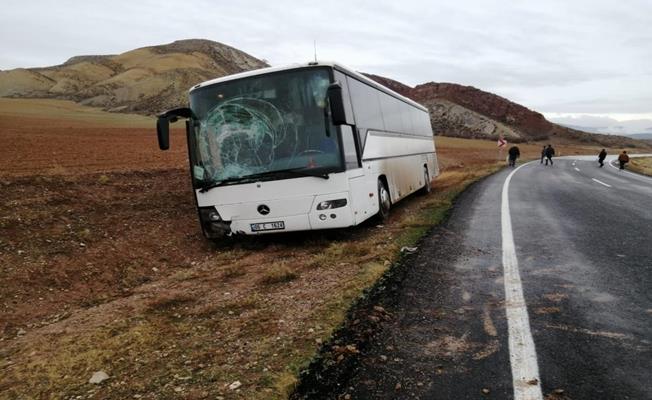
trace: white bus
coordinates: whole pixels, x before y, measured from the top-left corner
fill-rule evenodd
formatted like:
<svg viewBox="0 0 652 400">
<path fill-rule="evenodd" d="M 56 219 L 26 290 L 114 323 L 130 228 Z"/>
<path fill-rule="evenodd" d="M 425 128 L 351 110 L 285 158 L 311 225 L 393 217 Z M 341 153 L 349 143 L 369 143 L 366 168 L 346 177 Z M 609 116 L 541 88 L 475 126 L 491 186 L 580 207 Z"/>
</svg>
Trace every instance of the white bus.
<svg viewBox="0 0 652 400">
<path fill-rule="evenodd" d="M 169 149 L 169 123 L 185 117 L 192 181 L 202 228 L 205 236 L 211 239 L 233 234 L 256 234 L 347 227 L 359 224 L 375 215 L 385 220 L 392 205 L 417 190 L 429 192 L 431 180 L 439 174 L 433 134 L 427 108 L 337 63 L 314 63 L 278 68 L 267 68 L 214 79 L 192 87 L 189 92 L 189 107 L 170 110 L 160 115 L 157 122 L 159 145 L 162 150 Z"/>
</svg>

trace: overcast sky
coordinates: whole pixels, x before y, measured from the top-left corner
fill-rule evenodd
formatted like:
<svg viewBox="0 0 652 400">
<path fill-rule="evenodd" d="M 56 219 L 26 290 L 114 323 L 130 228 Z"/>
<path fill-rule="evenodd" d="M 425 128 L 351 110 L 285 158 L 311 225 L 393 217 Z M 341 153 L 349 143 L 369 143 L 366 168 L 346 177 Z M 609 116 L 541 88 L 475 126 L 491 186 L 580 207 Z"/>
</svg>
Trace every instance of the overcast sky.
<svg viewBox="0 0 652 400">
<path fill-rule="evenodd" d="M 0 18 L 0 69 L 55 65 L 75 55 L 120 53 L 139 47 L 167 43 L 180 39 L 203 38 L 228 44 L 275 65 L 307 61 L 313 57 L 313 40 L 317 41 L 318 59 L 337 61 L 361 71 L 387 76 L 411 85 L 431 81 L 460 83 L 496 93 L 550 116 L 586 114 L 610 116 L 619 119 L 652 118 L 652 0 L 612 0 L 512 1 L 351 1 L 216 1 L 186 0 L 182 1 L 24 0 L 4 4 Z"/>
</svg>

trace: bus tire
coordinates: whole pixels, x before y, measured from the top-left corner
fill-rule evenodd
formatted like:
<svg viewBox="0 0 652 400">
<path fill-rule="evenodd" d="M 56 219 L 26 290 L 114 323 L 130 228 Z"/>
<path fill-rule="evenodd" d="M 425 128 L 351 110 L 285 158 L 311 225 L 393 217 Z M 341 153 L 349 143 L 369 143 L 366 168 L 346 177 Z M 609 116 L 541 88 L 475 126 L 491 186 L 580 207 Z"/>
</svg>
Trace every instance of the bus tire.
<svg viewBox="0 0 652 400">
<path fill-rule="evenodd" d="M 427 167 L 424 166 L 424 186 L 420 189 L 419 193 L 425 195 L 429 194 L 432 190 L 431 185 L 431 181 Z"/>
<path fill-rule="evenodd" d="M 379 222 L 386 222 L 388 219 L 391 206 L 391 200 L 390 195 L 385 183 L 380 179 L 378 179 L 378 198 L 379 210 L 377 215 Z"/>
</svg>

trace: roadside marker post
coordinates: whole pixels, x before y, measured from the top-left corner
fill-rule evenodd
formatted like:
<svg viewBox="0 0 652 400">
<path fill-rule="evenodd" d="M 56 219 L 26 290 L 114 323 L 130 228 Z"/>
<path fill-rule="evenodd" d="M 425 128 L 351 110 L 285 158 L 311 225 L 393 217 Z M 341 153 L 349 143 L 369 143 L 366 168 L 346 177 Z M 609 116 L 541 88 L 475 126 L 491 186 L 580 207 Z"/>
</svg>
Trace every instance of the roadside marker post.
<svg viewBox="0 0 652 400">
<path fill-rule="evenodd" d="M 507 141 L 501 136 L 500 136 L 497 143 L 498 149 L 499 149 L 498 154 L 498 160 L 502 160 L 504 159 L 503 155 L 503 151 L 507 144 Z"/>
</svg>

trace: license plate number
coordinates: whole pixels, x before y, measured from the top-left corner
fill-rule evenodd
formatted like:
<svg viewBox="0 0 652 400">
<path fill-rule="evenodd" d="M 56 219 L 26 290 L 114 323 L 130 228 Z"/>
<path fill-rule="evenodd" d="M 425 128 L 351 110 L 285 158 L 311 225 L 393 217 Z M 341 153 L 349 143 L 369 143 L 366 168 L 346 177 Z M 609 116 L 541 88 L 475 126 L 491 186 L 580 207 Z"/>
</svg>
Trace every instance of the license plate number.
<svg viewBox="0 0 652 400">
<path fill-rule="evenodd" d="M 256 223 L 250 224 L 251 228 L 251 230 L 255 232 L 260 231 L 278 230 L 282 230 L 286 228 L 283 221 L 275 221 L 277 222 Z"/>
</svg>

